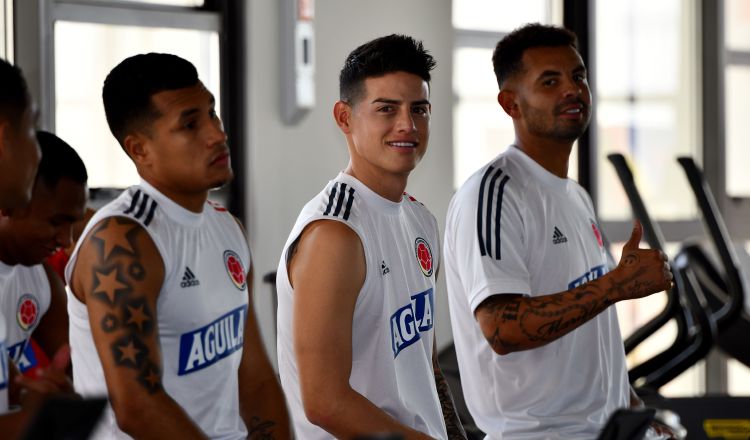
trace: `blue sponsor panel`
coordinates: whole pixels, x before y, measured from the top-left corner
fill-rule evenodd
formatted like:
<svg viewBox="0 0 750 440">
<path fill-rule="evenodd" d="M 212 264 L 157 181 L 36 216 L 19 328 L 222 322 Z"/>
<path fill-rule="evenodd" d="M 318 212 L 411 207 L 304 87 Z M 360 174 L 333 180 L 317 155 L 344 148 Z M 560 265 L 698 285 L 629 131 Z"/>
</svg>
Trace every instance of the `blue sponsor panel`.
<svg viewBox="0 0 750 440">
<path fill-rule="evenodd" d="M 8 362 L 8 356 L 0 356 L 0 390 L 5 390 L 8 386 L 8 373 L 9 369 Z M 7 351 L 4 343 L 0 342 L 0 353 Z M 0 406 L 4 404 L 0 402 Z"/>
<path fill-rule="evenodd" d="M 247 305 L 243 306 L 229 312 L 206 326 L 181 335 L 180 340 L 179 363 L 178 375 L 185 375 L 206 368 L 242 348 L 247 310 Z"/>
<path fill-rule="evenodd" d="M 433 328 L 433 321 L 434 299 L 433 288 L 411 296 L 410 303 L 398 309 L 390 318 L 390 324 L 392 344 L 392 348 L 395 358 L 400 352 L 420 339 L 420 333 L 428 331 Z"/>
<path fill-rule="evenodd" d="M 37 366 L 38 362 L 32 346 L 27 340 L 25 340 L 7 348 L 10 359 L 12 359 L 22 374 L 23 373 Z"/>
<path fill-rule="evenodd" d="M 594 280 L 600 277 L 605 274 L 607 270 L 605 265 L 600 265 L 591 269 L 586 273 L 580 277 L 574 280 L 569 283 L 568 288 L 571 289 L 578 287 L 586 283 Z"/>
</svg>

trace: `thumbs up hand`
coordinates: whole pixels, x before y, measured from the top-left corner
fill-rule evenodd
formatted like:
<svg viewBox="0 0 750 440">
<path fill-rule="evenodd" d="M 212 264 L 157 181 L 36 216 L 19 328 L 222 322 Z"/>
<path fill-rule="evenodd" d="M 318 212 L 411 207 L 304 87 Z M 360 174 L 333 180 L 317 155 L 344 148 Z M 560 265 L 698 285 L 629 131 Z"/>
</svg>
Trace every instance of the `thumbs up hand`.
<svg viewBox="0 0 750 440">
<path fill-rule="evenodd" d="M 615 300 L 631 299 L 644 297 L 654 293 L 670 289 L 673 285 L 673 276 L 666 255 L 658 250 L 638 248 L 643 234 L 643 228 L 639 221 L 635 219 L 633 233 L 623 248 L 621 260 L 614 272 L 618 273 L 613 278 L 613 283 L 610 290 L 617 297 Z"/>
</svg>

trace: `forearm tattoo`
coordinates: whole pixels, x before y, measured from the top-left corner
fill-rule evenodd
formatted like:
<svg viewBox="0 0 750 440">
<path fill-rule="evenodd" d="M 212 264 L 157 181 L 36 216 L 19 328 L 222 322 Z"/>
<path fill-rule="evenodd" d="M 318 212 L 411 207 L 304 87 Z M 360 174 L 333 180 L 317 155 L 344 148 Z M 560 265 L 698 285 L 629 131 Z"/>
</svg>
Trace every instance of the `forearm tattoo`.
<svg viewBox="0 0 750 440">
<path fill-rule="evenodd" d="M 275 438 L 273 435 L 273 428 L 276 423 L 270 420 L 262 421 L 258 416 L 252 416 L 249 426 L 247 426 L 248 434 L 247 438 L 250 440 L 274 440 Z"/>
<path fill-rule="evenodd" d="M 141 291 L 141 282 L 146 279 L 147 273 L 140 261 L 141 256 L 137 243 L 144 231 L 132 222 L 115 218 L 108 218 L 93 233 L 91 241 L 96 248 L 96 257 L 92 269 L 92 279 L 91 298 L 107 306 L 107 311 L 100 323 L 101 328 L 105 333 L 119 336 L 109 347 L 115 363 L 118 367 L 132 369 L 136 374 L 135 379 L 150 394 L 162 389 L 160 368 L 150 359 L 152 354 L 144 341 L 154 333 L 155 329 L 154 313 L 149 306 L 144 295 Z"/>
<path fill-rule="evenodd" d="M 612 276 L 587 283 L 572 290 L 563 293 L 530 298 L 519 296 L 512 298 L 501 296 L 489 298 L 481 307 L 493 317 L 495 325 L 493 333 L 485 336 L 489 344 L 499 352 L 511 352 L 524 348 L 533 348 L 555 340 L 587 322 L 620 299 L 638 297 L 653 289 L 654 282 L 642 279 L 646 269 L 642 268 L 619 280 Z M 630 255 L 624 258 L 624 264 L 632 266 L 638 263 L 638 256 Z"/>
<path fill-rule="evenodd" d="M 441 370 L 435 361 L 433 361 L 433 367 L 437 391 L 439 398 L 449 440 L 466 440 L 466 434 L 456 411 L 451 392 L 448 384 L 443 375 Z"/>
</svg>

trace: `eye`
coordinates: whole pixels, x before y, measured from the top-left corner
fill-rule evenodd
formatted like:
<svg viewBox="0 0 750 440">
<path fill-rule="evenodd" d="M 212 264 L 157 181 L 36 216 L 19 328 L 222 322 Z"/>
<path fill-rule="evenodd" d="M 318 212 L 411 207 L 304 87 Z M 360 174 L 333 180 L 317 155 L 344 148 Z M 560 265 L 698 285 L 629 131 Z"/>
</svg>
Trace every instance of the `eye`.
<svg viewBox="0 0 750 440">
<path fill-rule="evenodd" d="M 386 113 L 390 113 L 394 111 L 394 107 L 391 105 L 384 105 L 382 106 L 377 108 L 377 111 L 380 112 Z"/>
<path fill-rule="evenodd" d="M 209 115 L 211 119 L 215 119 L 218 118 L 218 115 L 215 109 L 212 109 L 209 111 Z"/>
<path fill-rule="evenodd" d="M 413 112 L 420 115 L 424 115 L 428 114 L 428 108 L 424 106 L 413 107 L 412 112 Z"/>
<path fill-rule="evenodd" d="M 184 129 L 191 130 L 195 128 L 196 128 L 197 124 L 196 120 L 191 120 L 187 122 L 183 125 L 183 127 Z"/>
<path fill-rule="evenodd" d="M 553 86 L 557 84 L 557 79 L 551 78 L 546 80 L 545 80 L 541 83 L 545 86 Z"/>
</svg>

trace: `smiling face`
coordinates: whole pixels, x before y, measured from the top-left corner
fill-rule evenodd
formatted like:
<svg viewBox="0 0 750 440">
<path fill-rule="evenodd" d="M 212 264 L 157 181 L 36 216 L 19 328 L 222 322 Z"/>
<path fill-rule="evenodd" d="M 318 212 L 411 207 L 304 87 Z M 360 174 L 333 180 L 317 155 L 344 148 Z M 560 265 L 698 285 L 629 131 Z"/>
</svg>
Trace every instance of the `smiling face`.
<svg viewBox="0 0 750 440">
<path fill-rule="evenodd" d="M 429 89 L 426 81 L 414 74 L 399 71 L 376 77 L 367 78 L 364 83 L 365 92 L 359 101 L 350 104 L 339 101 L 334 109 L 335 116 L 338 124 L 347 137 L 351 161 L 352 174 L 371 188 L 379 180 L 396 178 L 405 179 L 416 166 L 426 152 L 429 136 L 429 126 L 431 107 L 429 100 Z"/>
<path fill-rule="evenodd" d="M 517 78 L 511 81 L 519 111 L 517 128 L 527 133 L 522 133 L 532 138 L 545 138 L 573 142 L 583 134 L 588 126 L 591 116 L 591 93 L 588 85 L 585 66 L 578 52 L 571 46 L 537 47 L 526 50 L 522 58 L 523 72 L 519 73 Z"/>
<path fill-rule="evenodd" d="M 233 176 L 226 135 L 221 122 L 215 110 L 215 98 L 199 81 L 195 86 L 156 93 L 151 98 L 154 107 L 159 115 L 143 133 L 137 133 L 126 138 L 125 145 L 143 177 L 166 195 L 179 203 L 187 199 L 204 197 L 208 190 L 222 186 L 231 180 Z"/>
<path fill-rule="evenodd" d="M 83 218 L 87 195 L 86 185 L 63 177 L 52 187 L 38 180 L 34 187 L 32 199 L 28 206 L 9 211 L 9 215 L 0 220 L 0 233 L 3 242 L 2 251 L 3 261 L 9 264 L 37 265 L 41 263 L 59 247 L 68 247 L 72 242 L 72 224 Z"/>
</svg>

